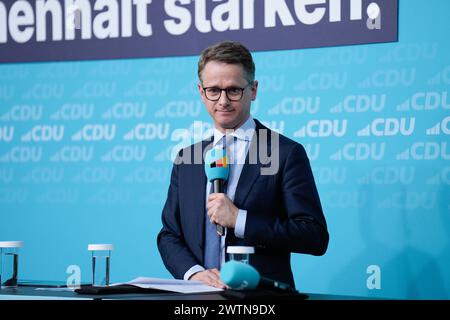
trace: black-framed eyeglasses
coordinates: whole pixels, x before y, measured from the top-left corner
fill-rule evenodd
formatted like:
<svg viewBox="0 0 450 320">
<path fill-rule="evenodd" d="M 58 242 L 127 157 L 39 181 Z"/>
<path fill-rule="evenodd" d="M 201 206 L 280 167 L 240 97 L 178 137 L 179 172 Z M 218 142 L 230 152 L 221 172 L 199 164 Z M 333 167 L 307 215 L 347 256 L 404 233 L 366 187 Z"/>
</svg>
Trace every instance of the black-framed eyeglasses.
<svg viewBox="0 0 450 320">
<path fill-rule="evenodd" d="M 207 99 L 211 101 L 217 101 L 220 99 L 222 91 L 225 91 L 227 98 L 231 101 L 239 101 L 242 99 L 245 88 L 252 84 L 251 82 L 244 87 L 243 88 L 237 87 L 231 87 L 223 89 L 218 87 L 203 87 L 203 90 Z"/>
</svg>

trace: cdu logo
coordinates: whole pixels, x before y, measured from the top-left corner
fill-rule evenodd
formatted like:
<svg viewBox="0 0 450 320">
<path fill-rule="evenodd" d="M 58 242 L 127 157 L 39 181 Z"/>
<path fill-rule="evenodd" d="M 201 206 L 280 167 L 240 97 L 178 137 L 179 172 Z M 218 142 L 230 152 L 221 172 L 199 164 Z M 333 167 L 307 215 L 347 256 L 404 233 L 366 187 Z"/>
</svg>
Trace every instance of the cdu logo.
<svg viewBox="0 0 450 320">
<path fill-rule="evenodd" d="M 431 43 L 406 43 L 404 44 L 400 43 L 396 45 L 383 56 L 378 60 L 383 63 L 413 62 L 424 60 L 431 60 L 435 59 L 438 52 L 438 47 L 439 47 L 437 42 Z"/>
<path fill-rule="evenodd" d="M 268 115 L 294 115 L 307 113 L 308 114 L 314 114 L 318 112 L 320 108 L 320 96 L 314 97 L 285 97 L 282 101 L 272 108 L 268 110 Z"/>
<path fill-rule="evenodd" d="M 368 185 L 411 185 L 414 181 L 416 171 L 416 167 L 393 167 L 389 166 L 387 167 L 376 167 L 372 169 L 357 180 L 357 184 Z"/>
<path fill-rule="evenodd" d="M 128 183 L 156 183 L 163 184 L 167 182 L 170 177 L 171 172 L 168 167 L 161 168 L 147 167 L 138 167 L 128 174 L 123 180 Z"/>
<path fill-rule="evenodd" d="M 347 120 L 346 119 L 342 120 L 313 120 L 309 121 L 306 125 L 302 127 L 294 133 L 294 137 L 328 137 L 332 136 L 337 137 L 342 137 L 346 134 L 347 128 Z"/>
<path fill-rule="evenodd" d="M 108 98 L 112 97 L 116 94 L 117 84 L 114 82 L 94 82 L 85 82 L 81 88 L 76 91 L 73 95 L 74 98 Z"/>
<path fill-rule="evenodd" d="M 102 119 L 127 119 L 138 118 L 136 119 L 142 118 L 146 115 L 147 105 L 145 102 L 140 103 L 138 102 L 119 102 L 114 104 L 111 108 L 102 114 Z"/>
<path fill-rule="evenodd" d="M 201 101 L 190 101 L 179 100 L 175 101 L 171 101 L 166 104 L 163 108 L 154 113 L 155 118 L 167 117 L 170 118 L 194 117 L 198 117 L 202 109 L 202 105 Z"/>
<path fill-rule="evenodd" d="M 8 152 L 0 157 L 0 162 L 21 163 L 31 162 L 35 163 L 41 161 L 42 157 L 43 151 L 42 147 L 32 146 L 15 146 Z"/>
<path fill-rule="evenodd" d="M 126 141 L 131 141 L 135 140 L 139 141 L 148 140 L 163 140 L 168 138 L 170 129 L 170 123 L 139 123 L 130 131 L 126 133 L 122 138 Z"/>
<path fill-rule="evenodd" d="M 333 73 L 313 73 L 309 75 L 307 79 L 299 83 L 295 88 L 295 90 L 302 90 L 300 91 L 309 90 L 319 90 L 342 89 L 347 86 L 348 78 L 348 72 L 335 72 Z"/>
<path fill-rule="evenodd" d="M 448 91 L 439 92 L 435 91 L 431 91 L 429 92 L 416 92 L 413 96 L 397 106 L 397 111 L 408 111 L 413 110 L 420 111 L 424 111 L 440 109 L 446 110 L 450 109 L 450 104 L 447 100 Z"/>
<path fill-rule="evenodd" d="M 103 141 L 101 140 L 110 141 L 115 138 L 116 130 L 116 124 L 87 124 L 80 130 L 71 136 L 72 141 Z"/>
<path fill-rule="evenodd" d="M 72 162 L 88 162 L 92 160 L 94 152 L 93 146 L 73 146 L 67 145 L 62 147 L 59 151 L 50 157 L 50 162 L 65 162 L 63 163 Z"/>
<path fill-rule="evenodd" d="M 30 184 L 30 183 L 41 184 L 55 184 L 63 182 L 64 176 L 64 169 L 55 167 L 34 167 L 31 171 L 23 176 L 21 180 L 22 182 Z"/>
<path fill-rule="evenodd" d="M 347 209 L 352 208 L 362 208 L 366 206 L 368 201 L 368 196 L 366 192 L 360 192 L 352 190 L 341 190 L 337 191 L 331 191 L 324 194 L 324 201 L 329 206 L 333 208 L 343 208 Z"/>
<path fill-rule="evenodd" d="M 92 118 L 94 110 L 94 104 L 90 103 L 86 103 L 82 104 L 65 104 L 57 111 L 50 116 L 50 120 L 87 120 Z"/>
<path fill-rule="evenodd" d="M 411 159 L 416 160 L 450 160 L 450 154 L 447 149 L 447 142 L 416 142 L 410 147 L 398 154 L 397 153 L 396 160 L 409 160 Z"/>
<path fill-rule="evenodd" d="M 322 184 L 329 184 L 338 185 L 343 184 L 346 182 L 347 178 L 347 168 L 345 167 L 318 167 L 314 169 L 313 168 L 313 172 L 317 183 Z"/>
<path fill-rule="evenodd" d="M 37 84 L 33 86 L 30 90 L 24 93 L 22 97 L 26 99 L 46 100 L 53 99 L 59 99 L 63 97 L 65 89 L 64 85 L 59 83 L 40 83 L 42 84 Z"/>
<path fill-rule="evenodd" d="M 403 68 L 399 69 L 381 69 L 377 70 L 371 75 L 363 81 L 359 83 L 359 88 L 381 88 L 388 87 L 390 88 L 403 86 L 407 87 L 413 85 L 415 81 L 416 77 L 416 68 Z"/>
<path fill-rule="evenodd" d="M 414 210 L 418 209 L 425 210 L 432 210 L 436 208 L 437 200 L 437 192 L 418 191 L 407 191 L 405 192 L 396 192 L 391 194 L 380 202 L 376 207 L 383 209 L 401 209 Z"/>
<path fill-rule="evenodd" d="M 344 147 L 336 152 L 330 156 L 330 160 L 335 161 L 343 160 L 354 161 L 373 160 L 378 161 L 383 159 L 385 152 L 385 143 L 347 143 Z"/>
<path fill-rule="evenodd" d="M 0 120 L 5 121 L 28 121 L 32 120 L 36 121 L 42 118 L 43 109 L 43 105 L 14 105 L 9 111 L 1 116 Z"/>
<path fill-rule="evenodd" d="M 72 182 L 79 183 L 87 184 L 94 183 L 111 183 L 114 181 L 116 174 L 116 169 L 113 167 L 107 168 L 109 167 L 102 167 L 96 166 L 98 167 L 84 167 L 82 171 L 78 174 L 72 178 Z"/>
<path fill-rule="evenodd" d="M 363 47 L 349 46 L 350 47 L 330 48 L 323 53 L 324 55 L 313 65 L 319 67 L 327 66 L 346 65 L 359 65 L 365 63 L 367 60 L 369 51 L 367 47 Z"/>
<path fill-rule="evenodd" d="M 146 80 L 144 81 L 139 81 L 124 93 L 124 97 L 142 97 L 158 95 L 164 96 L 169 94 L 169 80 Z"/>
<path fill-rule="evenodd" d="M 101 162 L 131 162 L 136 161 L 141 162 L 145 159 L 147 148 L 145 145 L 138 146 L 132 145 L 117 145 L 112 148 L 112 150 L 108 152 L 101 157 Z"/>
<path fill-rule="evenodd" d="M 64 136 L 64 125 L 36 125 L 28 132 L 22 135 L 21 140 L 23 142 L 40 142 L 57 141 L 61 141 Z"/>
<path fill-rule="evenodd" d="M 415 119 L 414 117 L 412 118 L 399 118 L 401 119 L 394 118 L 379 118 L 375 119 L 368 125 L 362 129 L 357 132 L 357 136 L 375 136 L 379 137 L 386 136 L 393 136 L 398 135 L 409 136 L 414 133 Z"/>
<path fill-rule="evenodd" d="M 382 111 L 386 104 L 386 94 L 381 94 L 379 95 L 373 94 L 371 95 L 352 95 L 346 96 L 344 100 L 340 102 L 335 106 L 330 109 L 330 113 L 340 113 L 344 112 L 353 113 L 378 112 Z"/>
<path fill-rule="evenodd" d="M 30 200 L 30 195 L 28 190 L 24 188 L 1 188 L 0 191 L 0 203 L 7 204 L 23 204 Z"/>
</svg>

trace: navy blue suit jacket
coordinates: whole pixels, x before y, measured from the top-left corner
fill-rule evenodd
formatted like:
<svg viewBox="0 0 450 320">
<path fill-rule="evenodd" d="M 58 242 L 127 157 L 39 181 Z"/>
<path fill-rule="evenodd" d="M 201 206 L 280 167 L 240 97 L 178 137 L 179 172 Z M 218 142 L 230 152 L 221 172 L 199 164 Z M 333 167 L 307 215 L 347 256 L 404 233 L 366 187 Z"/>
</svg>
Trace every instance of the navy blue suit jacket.
<svg viewBox="0 0 450 320">
<path fill-rule="evenodd" d="M 227 231 L 226 245 L 247 245 L 255 247 L 255 254 L 251 256 L 250 263 L 265 277 L 295 285 L 290 264 L 290 252 L 318 255 L 323 255 L 327 249 L 329 236 L 318 193 L 306 153 L 302 145 L 270 130 L 255 119 L 257 136 L 253 138 L 248 154 L 259 150 L 258 142 L 261 136 L 261 130 L 267 130 L 267 152 L 279 152 L 279 169 L 274 175 L 261 175 L 261 167 L 268 167 L 273 164 L 263 162 L 259 156 L 256 164 L 250 160 L 248 155 L 237 186 L 234 203 L 239 209 L 247 210 L 247 218 L 245 228 L 244 239 L 235 238 L 233 228 Z M 201 156 L 194 159 L 195 150 L 203 152 L 212 146 L 212 138 L 181 150 L 178 156 L 186 159 L 190 158 L 190 163 L 174 164 L 166 202 L 162 214 L 162 228 L 157 238 L 158 248 L 165 266 L 175 278 L 182 279 L 185 273 L 196 264 L 203 265 L 204 252 L 205 190 L 207 181 Z M 278 144 L 272 143 L 271 134 L 278 136 Z"/>
</svg>

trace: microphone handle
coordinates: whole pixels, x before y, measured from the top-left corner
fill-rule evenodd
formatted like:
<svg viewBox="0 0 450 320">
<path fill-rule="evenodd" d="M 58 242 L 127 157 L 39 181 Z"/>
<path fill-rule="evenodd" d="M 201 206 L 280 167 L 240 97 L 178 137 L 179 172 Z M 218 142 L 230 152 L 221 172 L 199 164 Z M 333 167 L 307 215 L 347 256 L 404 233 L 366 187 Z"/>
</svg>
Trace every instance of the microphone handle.
<svg viewBox="0 0 450 320">
<path fill-rule="evenodd" d="M 216 193 L 224 193 L 224 180 L 218 179 L 214 180 L 213 181 L 213 192 Z"/>
<path fill-rule="evenodd" d="M 286 292 L 298 293 L 298 291 L 290 286 L 290 285 L 283 282 L 281 282 L 274 280 L 261 276 L 260 278 L 260 282 L 259 282 L 261 286 L 269 289 L 273 289 Z"/>
<path fill-rule="evenodd" d="M 213 181 L 213 192 L 216 193 L 224 193 L 224 180 L 218 179 L 214 180 Z M 224 236 L 225 230 L 224 232 L 224 227 L 218 224 L 216 224 L 216 229 L 217 233 L 221 236 Z"/>
</svg>

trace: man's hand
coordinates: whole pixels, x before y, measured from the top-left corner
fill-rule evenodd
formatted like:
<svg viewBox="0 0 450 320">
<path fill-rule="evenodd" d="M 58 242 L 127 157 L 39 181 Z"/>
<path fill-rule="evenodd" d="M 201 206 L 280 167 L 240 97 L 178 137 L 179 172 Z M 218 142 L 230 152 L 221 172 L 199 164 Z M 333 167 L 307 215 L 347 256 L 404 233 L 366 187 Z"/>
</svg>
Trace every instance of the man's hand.
<svg viewBox="0 0 450 320">
<path fill-rule="evenodd" d="M 234 228 L 236 223 L 237 217 L 239 210 L 228 197 L 225 193 L 213 193 L 208 196 L 207 208 L 208 212 L 207 213 L 209 217 L 211 222 L 230 228 Z"/>
<path fill-rule="evenodd" d="M 220 279 L 220 272 L 218 269 L 214 268 L 215 269 L 210 269 L 198 272 L 193 275 L 188 279 L 191 280 L 195 280 L 200 281 L 208 285 L 223 289 L 226 289 L 227 287 Z"/>
</svg>

